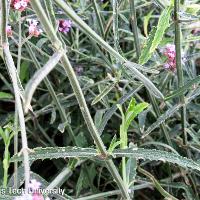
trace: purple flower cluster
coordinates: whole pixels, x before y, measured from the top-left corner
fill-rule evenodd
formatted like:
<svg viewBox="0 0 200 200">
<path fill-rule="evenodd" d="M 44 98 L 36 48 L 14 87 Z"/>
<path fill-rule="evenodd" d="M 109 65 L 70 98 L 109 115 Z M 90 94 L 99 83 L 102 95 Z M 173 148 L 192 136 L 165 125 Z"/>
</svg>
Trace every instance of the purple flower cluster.
<svg viewBox="0 0 200 200">
<path fill-rule="evenodd" d="M 163 52 L 163 56 L 164 54 L 167 58 L 167 60 L 165 64 L 164 63 L 164 68 L 173 72 L 177 71 L 176 70 L 176 56 L 175 45 L 169 44 L 167 44 Z"/>
<path fill-rule="evenodd" d="M 65 33 L 65 34 L 69 32 L 72 26 L 72 21 L 70 20 L 66 20 L 63 19 L 59 20 L 59 25 L 58 30 L 63 33 Z"/>
</svg>

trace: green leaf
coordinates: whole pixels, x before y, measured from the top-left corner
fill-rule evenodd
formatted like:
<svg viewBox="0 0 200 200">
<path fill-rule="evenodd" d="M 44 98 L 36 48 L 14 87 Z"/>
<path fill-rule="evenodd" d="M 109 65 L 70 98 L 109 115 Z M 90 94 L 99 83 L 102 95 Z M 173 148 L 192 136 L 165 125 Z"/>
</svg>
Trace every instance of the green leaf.
<svg viewBox="0 0 200 200">
<path fill-rule="evenodd" d="M 163 114 L 157 119 L 157 121 L 152 124 L 145 132 L 142 137 L 143 138 L 150 134 L 150 133 L 162 123 L 170 117 L 182 107 L 182 104 L 176 104 L 176 105 L 170 108 Z"/>
<path fill-rule="evenodd" d="M 2 128 L 0 126 L 0 135 L 3 139 L 5 145 L 7 142 L 7 138 L 8 138 Z"/>
<path fill-rule="evenodd" d="M 186 12 L 192 14 L 193 15 L 197 15 L 197 13 L 200 9 L 200 5 L 198 4 L 190 4 L 186 6 Z"/>
<path fill-rule="evenodd" d="M 88 158 L 95 157 L 97 154 L 97 150 L 95 149 L 89 148 L 71 147 L 57 147 L 55 148 L 51 147 L 43 148 L 39 147 L 33 149 L 33 152 L 29 153 L 30 159 L 30 161 L 32 161 L 40 159 L 53 159 L 64 158 L 69 157 L 67 158 L 73 157 L 77 157 Z M 22 155 L 16 154 L 11 158 L 10 162 L 18 161 L 22 161 Z"/>
<path fill-rule="evenodd" d="M 133 158 L 146 160 L 157 161 L 170 162 L 168 163 L 176 164 L 184 168 L 189 168 L 191 169 L 200 171 L 200 165 L 199 163 L 185 157 L 178 155 L 175 153 L 164 151 L 152 149 L 137 148 L 135 147 L 133 148 L 129 148 L 121 150 L 121 149 L 114 150 L 113 154 L 117 157 L 133 157 Z"/>
<path fill-rule="evenodd" d="M 108 121 L 116 111 L 118 108 L 117 106 L 118 104 L 121 105 L 127 101 L 129 99 L 144 86 L 141 85 L 139 86 L 135 89 L 134 87 L 134 89 L 130 91 L 119 99 L 116 104 L 115 104 L 105 113 L 103 118 L 101 124 L 98 129 L 99 134 L 101 135 Z"/>
<path fill-rule="evenodd" d="M 121 141 L 117 141 L 117 137 L 115 134 L 110 144 L 108 151 L 110 153 L 112 153 L 115 148 L 119 145 L 120 145 Z"/>
<path fill-rule="evenodd" d="M 97 110 L 97 111 L 94 118 L 95 125 L 97 128 L 98 129 L 100 127 L 102 120 L 104 114 L 106 110 L 104 109 L 100 109 L 102 110 Z"/>
<path fill-rule="evenodd" d="M 127 130 L 128 128 L 129 127 L 131 123 L 137 115 L 141 113 L 144 109 L 148 107 L 149 104 L 145 102 L 141 103 L 140 103 L 136 105 L 133 107 L 132 108 L 132 109 L 127 112 L 125 118 L 126 116 L 125 122 L 125 126 Z"/>
<path fill-rule="evenodd" d="M 116 80 L 115 82 L 110 85 L 109 85 L 103 89 L 103 91 L 97 96 L 95 98 L 92 102 L 92 106 L 93 105 L 97 103 L 104 97 L 116 86 L 117 82 Z"/>
<path fill-rule="evenodd" d="M 127 113 L 131 112 L 134 108 L 136 104 L 136 102 L 135 98 L 132 98 L 130 102 L 129 101 L 129 105 L 126 112 Z"/>
<path fill-rule="evenodd" d="M 28 80 L 29 73 L 28 68 L 29 70 L 29 62 L 25 61 L 23 61 L 20 68 L 20 75 L 19 75 L 21 82 L 24 82 L 24 80 Z"/>
<path fill-rule="evenodd" d="M 0 92 L 0 100 L 3 99 L 13 99 L 13 95 L 9 93 L 4 92 Z"/>
<path fill-rule="evenodd" d="M 141 54 L 139 60 L 139 64 L 143 65 L 144 64 L 148 61 L 151 57 L 150 49 L 153 41 L 154 40 L 154 36 L 156 32 L 156 27 L 153 27 L 151 32 L 150 33 L 148 38 L 145 43 L 143 48 L 142 49 Z"/>
<path fill-rule="evenodd" d="M 135 158 L 129 158 L 126 165 L 126 171 L 127 179 L 127 183 L 129 186 L 129 187 L 133 186 L 131 185 L 135 183 L 134 182 L 136 176 L 137 162 Z"/>
<path fill-rule="evenodd" d="M 197 76 L 197 77 L 190 81 L 182 87 L 175 91 L 170 95 L 165 98 L 165 102 L 166 101 L 175 97 L 177 97 L 183 94 L 185 93 L 183 92 L 185 92 L 196 83 L 199 83 L 200 81 L 200 76 Z"/>
<path fill-rule="evenodd" d="M 76 140 L 76 144 L 81 147 L 86 147 L 88 144 L 87 140 L 84 133 L 82 132 L 81 132 L 75 137 Z"/>
<path fill-rule="evenodd" d="M 152 16 L 152 14 L 154 10 L 152 10 L 152 11 L 148 13 L 149 14 L 145 16 L 144 19 L 144 23 L 143 24 L 145 36 L 148 36 L 148 27 L 149 21 Z"/>
<path fill-rule="evenodd" d="M 166 30 L 169 26 L 170 25 L 169 20 L 170 22 L 170 17 L 172 9 L 171 5 L 170 7 L 165 8 L 162 13 L 159 19 L 158 23 L 157 28 L 155 26 L 152 30 L 145 44 L 143 49 L 142 50 L 141 55 L 139 59 L 139 63 L 143 65 L 144 64 L 150 59 L 153 53 L 161 42 L 163 37 Z"/>
<path fill-rule="evenodd" d="M 165 8 L 161 14 L 159 18 L 159 19 L 156 32 L 150 48 L 150 53 L 152 54 L 158 46 L 162 40 L 163 37 L 166 30 L 170 25 L 170 22 L 169 24 L 172 9 L 171 5 L 170 7 Z"/>
<path fill-rule="evenodd" d="M 129 157 L 133 158 L 140 159 L 155 161 L 159 161 L 168 162 L 174 164 L 176 164 L 184 168 L 189 168 L 191 169 L 200 171 L 200 165 L 199 163 L 185 157 L 180 156 L 175 153 L 164 151 L 152 149 L 148 149 L 133 147 L 134 148 L 120 149 L 115 149 L 111 155 L 111 156 L 116 157 Z M 32 150 L 34 151 L 29 154 L 30 158 L 30 161 L 32 161 L 40 159 L 44 160 L 45 159 L 54 159 L 70 157 L 81 158 L 93 158 L 102 160 L 97 150 L 92 148 L 88 148 L 68 147 L 61 147 L 51 148 L 53 147 L 43 148 L 39 147 Z M 11 162 L 19 161 L 23 161 L 23 155 L 21 155 L 17 154 L 12 157 L 10 161 Z"/>
</svg>

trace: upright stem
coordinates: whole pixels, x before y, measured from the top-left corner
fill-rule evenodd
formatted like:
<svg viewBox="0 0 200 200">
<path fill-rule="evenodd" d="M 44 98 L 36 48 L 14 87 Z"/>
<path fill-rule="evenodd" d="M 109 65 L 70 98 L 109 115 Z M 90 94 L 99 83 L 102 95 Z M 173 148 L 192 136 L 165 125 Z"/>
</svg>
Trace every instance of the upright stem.
<svg viewBox="0 0 200 200">
<path fill-rule="evenodd" d="M 118 28 L 119 30 L 118 25 L 119 27 L 118 22 L 118 13 L 119 5 L 118 0 L 112 0 L 113 12 L 113 28 L 114 40 L 114 44 L 115 50 L 121 54 L 122 56 L 123 54 L 123 53 L 120 46 L 119 39 L 119 32 Z"/>
<path fill-rule="evenodd" d="M 54 11 L 53 10 L 53 4 L 51 0 L 47 0 L 49 1 L 44 1 L 46 8 L 48 16 L 54 28 L 56 28 L 56 24 L 57 24 Z"/>
<path fill-rule="evenodd" d="M 15 96 L 15 101 L 18 113 L 22 139 L 22 151 L 24 158 L 25 179 L 25 185 L 26 193 L 28 188 L 30 177 L 30 168 L 29 164 L 28 145 L 26 132 L 24 116 L 21 99 L 20 98 L 20 93 L 17 81 L 16 72 L 14 62 L 11 55 L 9 48 L 6 43 L 6 45 L 3 46 L 3 49 L 5 56 L 6 63 L 8 67 L 9 72 L 11 75 L 11 79 L 12 79 Z"/>
<path fill-rule="evenodd" d="M 1 0 L 1 7 L 2 5 L 1 15 L 2 19 L 1 24 L 1 36 L 2 36 L 1 40 L 1 44 L 2 46 L 5 59 L 12 82 L 14 91 L 16 108 L 18 113 L 20 126 L 21 130 L 22 142 L 22 151 L 24 158 L 25 179 L 25 184 L 26 194 L 28 191 L 28 186 L 30 178 L 30 168 L 29 164 L 28 145 L 26 132 L 24 116 L 21 99 L 20 98 L 20 91 L 18 86 L 16 70 L 14 62 L 9 49 L 9 45 L 8 45 L 6 32 L 7 20 L 8 9 L 7 8 L 7 1 L 3 0 Z"/>
<path fill-rule="evenodd" d="M 182 66 L 181 45 L 181 29 L 179 17 L 180 5 L 180 0 L 175 0 L 174 3 L 174 11 L 175 29 L 175 37 L 176 55 L 176 63 L 178 82 L 178 88 L 182 87 L 184 84 L 184 79 Z M 179 100 L 183 105 L 181 109 L 181 120 L 183 135 L 184 144 L 186 145 L 187 143 L 186 123 L 186 112 L 185 99 L 184 95 L 185 94 L 181 95 Z"/>
<path fill-rule="evenodd" d="M 19 34 L 18 47 L 18 51 L 17 66 L 17 70 L 18 74 L 20 74 L 21 58 L 22 42 L 22 34 L 21 17 L 21 12 L 18 12 L 19 24 Z M 14 125 L 15 129 L 14 142 L 14 154 L 17 154 L 18 152 L 18 112 L 16 106 L 15 107 L 15 120 Z M 14 164 L 14 173 L 15 171 L 14 180 L 14 187 L 17 188 L 18 184 L 18 163 L 17 160 Z"/>
<path fill-rule="evenodd" d="M 19 23 L 18 21 L 19 25 L 19 34 L 18 49 L 18 54 L 17 67 L 17 71 L 19 75 L 20 73 L 20 69 L 21 61 L 21 57 L 22 43 L 22 34 L 21 19 L 21 12 L 18 12 Z"/>
<path fill-rule="evenodd" d="M 7 23 L 7 1 L 1 0 L 1 5 L 0 3 L 1 7 L 1 27 L 0 25 L 1 29 L 1 46 L 3 46 L 3 43 L 7 43 L 7 35 L 6 31 Z"/>
<path fill-rule="evenodd" d="M 15 130 L 14 139 L 14 154 L 17 154 L 18 152 L 18 113 L 16 105 L 15 107 L 15 111 L 14 126 L 14 132 Z M 14 188 L 18 188 L 18 163 L 17 160 L 14 164 Z"/>
<path fill-rule="evenodd" d="M 66 55 L 64 55 L 61 60 L 64 68 L 69 79 L 71 85 L 73 89 L 80 107 L 82 114 L 88 127 L 90 133 L 93 138 L 96 145 L 101 154 L 106 157 L 107 156 L 107 152 L 103 142 L 95 126 L 91 116 L 84 97 L 78 81 L 76 77 L 75 73 Z M 57 36 L 55 31 L 54 30 L 45 13 L 39 0 L 32 0 L 31 3 L 32 7 L 36 13 L 47 34 L 47 35 L 53 44 L 56 49 L 62 49 L 61 43 Z M 122 194 L 124 198 L 129 200 L 130 198 L 128 192 L 128 191 L 115 166 L 112 160 L 107 160 L 109 161 L 105 161 L 108 168 L 118 185 L 121 190 Z"/>
<path fill-rule="evenodd" d="M 135 4 L 135 0 L 129 0 L 130 6 L 131 19 L 131 23 L 133 31 L 134 39 L 135 47 L 136 49 L 137 59 L 139 59 L 141 52 L 139 37 L 137 36 L 139 36 L 138 32 L 137 23 L 136 13 Z"/>
<path fill-rule="evenodd" d="M 93 5 L 97 18 L 99 26 L 100 32 L 102 37 L 104 37 L 104 28 L 102 20 L 98 7 L 96 0 L 92 0 Z"/>
</svg>

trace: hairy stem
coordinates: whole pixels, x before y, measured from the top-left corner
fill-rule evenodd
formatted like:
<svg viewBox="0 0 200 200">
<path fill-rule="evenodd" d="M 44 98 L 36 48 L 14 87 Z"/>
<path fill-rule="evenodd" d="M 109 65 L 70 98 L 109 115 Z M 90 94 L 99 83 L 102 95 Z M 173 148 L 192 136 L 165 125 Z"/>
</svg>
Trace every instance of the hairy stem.
<svg viewBox="0 0 200 200">
<path fill-rule="evenodd" d="M 136 11 L 135 6 L 135 0 L 129 0 L 130 5 L 131 19 L 131 24 L 133 32 L 135 46 L 136 50 L 137 57 L 138 61 L 141 53 L 141 51 L 139 37 L 137 25 Z"/>
<path fill-rule="evenodd" d="M 28 191 L 28 186 L 30 179 L 30 168 L 29 164 L 28 145 L 26 132 L 25 123 L 23 110 L 22 103 L 20 97 L 20 90 L 18 86 L 17 76 L 16 72 L 16 68 L 12 57 L 9 49 L 9 45 L 8 45 L 6 32 L 7 20 L 8 9 L 7 8 L 7 1 L 1 0 L 2 10 L 1 15 L 2 13 L 1 29 L 2 41 L 1 45 L 2 44 L 3 51 L 8 70 L 11 77 L 12 82 L 14 91 L 16 108 L 18 113 L 19 118 L 19 122 L 21 131 L 22 143 L 22 151 L 24 158 L 25 179 L 25 187 L 27 193 Z"/>
<path fill-rule="evenodd" d="M 176 64 L 177 72 L 178 84 L 178 88 L 182 87 L 184 85 L 184 81 L 182 65 L 181 48 L 181 28 L 179 18 L 180 4 L 180 0 L 175 0 L 174 3 L 174 11 L 175 29 L 175 37 L 176 55 Z M 186 146 L 187 142 L 186 124 L 186 112 L 185 99 L 184 95 L 185 94 L 181 95 L 179 100 L 183 105 L 181 109 L 181 120 L 183 136 L 184 143 Z"/>
<path fill-rule="evenodd" d="M 102 37 L 104 37 L 104 27 L 101 16 L 99 10 L 96 0 L 92 0 L 93 5 L 97 18 L 99 26 L 100 32 Z"/>
</svg>

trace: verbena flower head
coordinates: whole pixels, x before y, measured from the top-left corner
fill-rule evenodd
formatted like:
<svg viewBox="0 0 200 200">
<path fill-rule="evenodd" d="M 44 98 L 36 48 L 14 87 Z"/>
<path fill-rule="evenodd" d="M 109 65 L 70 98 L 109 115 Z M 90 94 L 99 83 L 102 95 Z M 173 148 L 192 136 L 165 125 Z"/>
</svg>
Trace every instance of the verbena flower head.
<svg viewBox="0 0 200 200">
<path fill-rule="evenodd" d="M 30 1 L 31 0 L 11 0 L 11 7 L 14 9 L 22 12 L 23 11 L 27 8 L 28 4 Z"/>
<path fill-rule="evenodd" d="M 173 72 L 177 71 L 176 70 L 176 54 L 175 45 L 169 44 L 167 44 L 163 52 L 163 53 L 167 58 L 167 60 L 165 64 L 164 63 L 164 68 Z"/>
<path fill-rule="evenodd" d="M 59 19 L 59 25 L 58 30 L 63 33 L 68 33 L 70 30 L 72 26 L 72 21 L 70 20 L 65 20 L 61 19 L 60 21 Z"/>
<path fill-rule="evenodd" d="M 27 20 L 29 24 L 29 35 L 32 36 L 38 37 L 42 32 L 42 30 L 38 28 L 37 24 L 38 26 L 38 21 L 33 19 L 29 19 Z"/>
<path fill-rule="evenodd" d="M 13 33 L 12 30 L 12 28 L 9 24 L 6 28 L 6 32 L 8 37 L 11 37 Z"/>
</svg>

